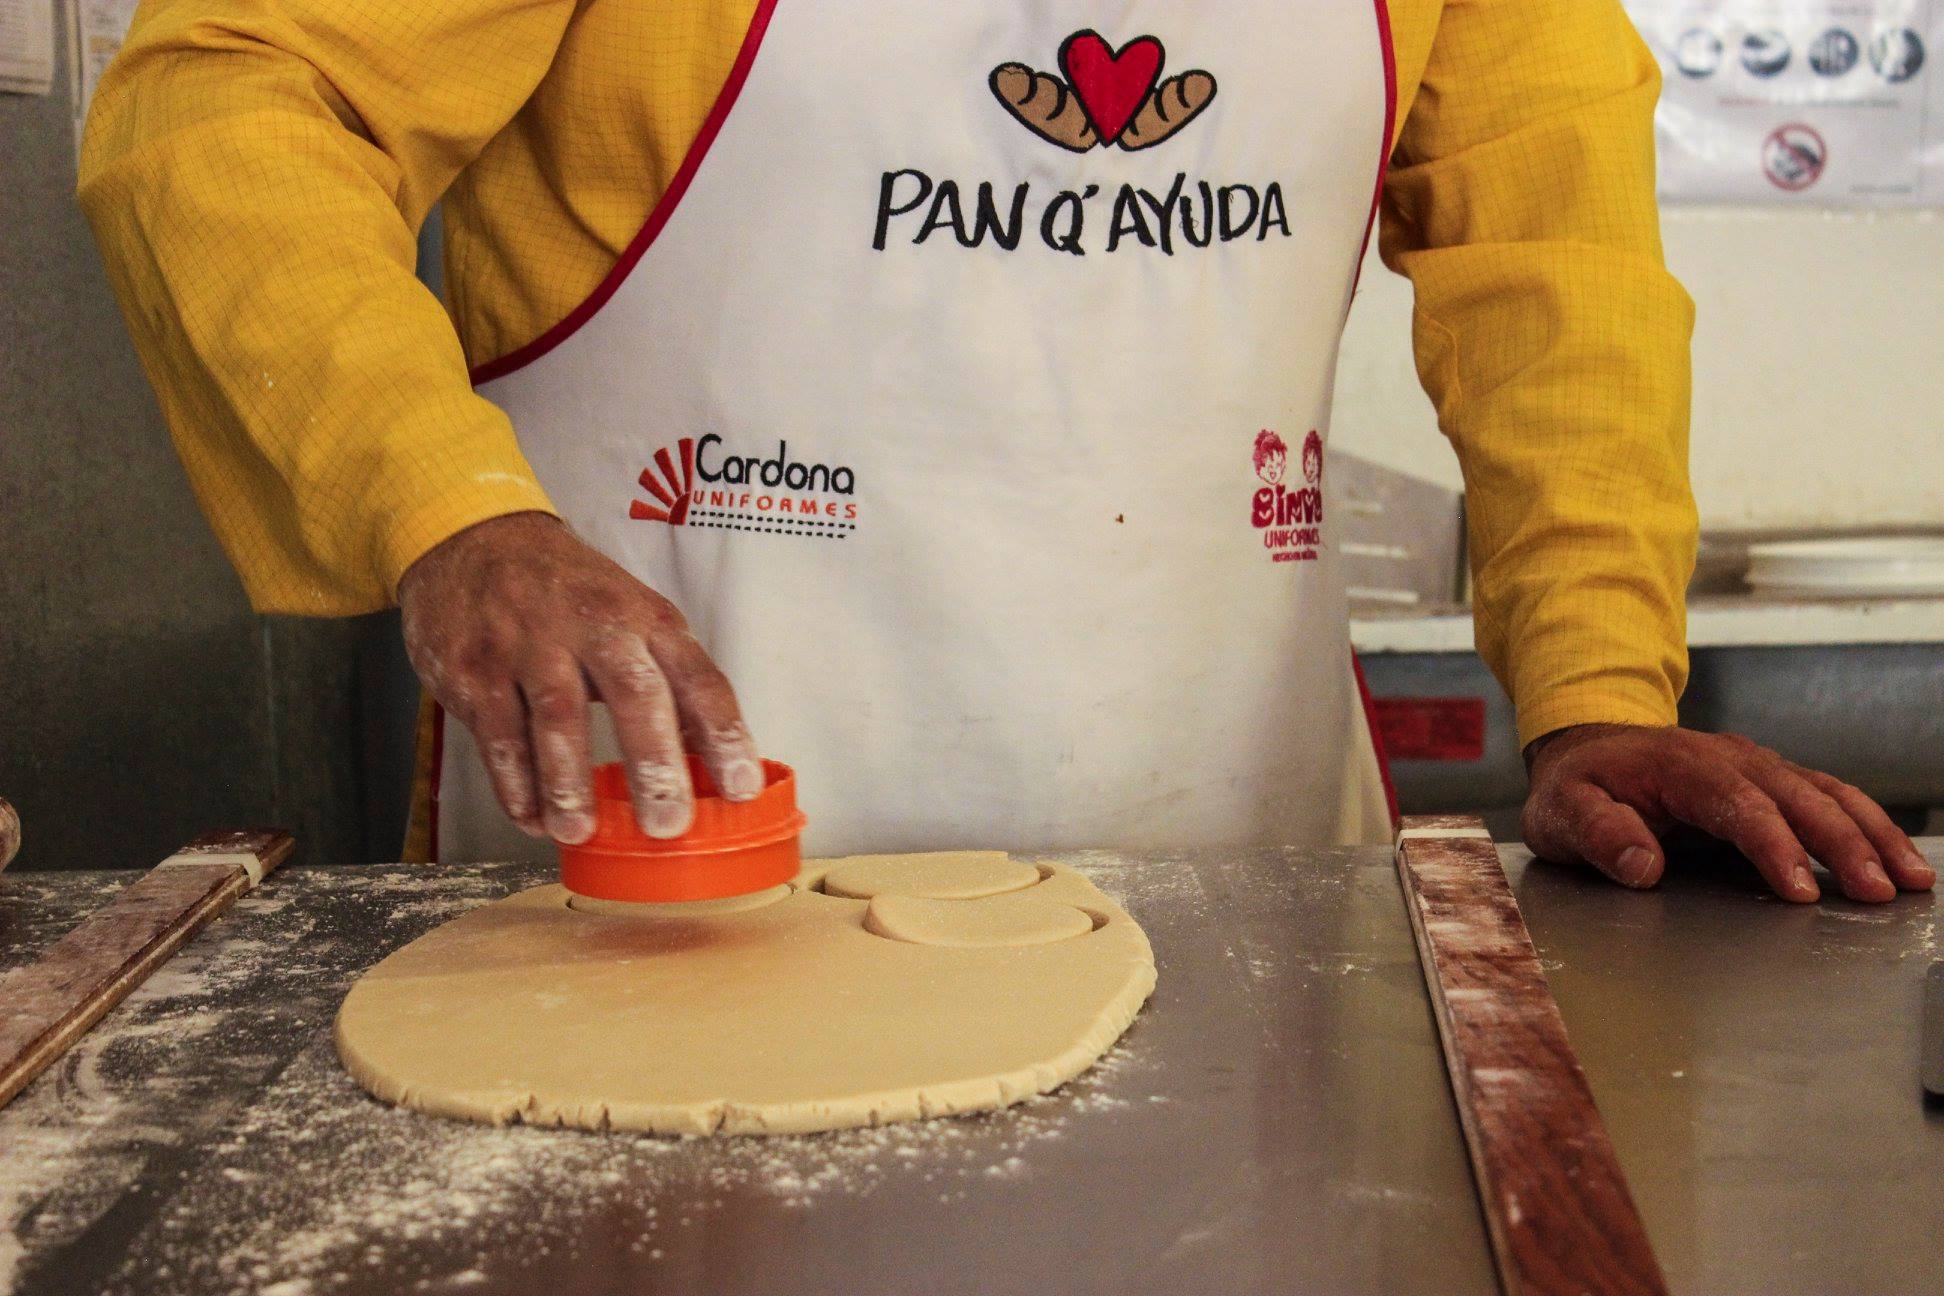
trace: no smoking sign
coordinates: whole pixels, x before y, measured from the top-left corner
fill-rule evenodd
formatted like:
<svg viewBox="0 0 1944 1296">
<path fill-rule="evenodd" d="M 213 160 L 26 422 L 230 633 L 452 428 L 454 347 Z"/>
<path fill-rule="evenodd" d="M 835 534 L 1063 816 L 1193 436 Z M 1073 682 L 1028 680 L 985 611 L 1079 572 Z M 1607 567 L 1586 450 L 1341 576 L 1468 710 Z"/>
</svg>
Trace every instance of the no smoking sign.
<svg viewBox="0 0 1944 1296">
<path fill-rule="evenodd" d="M 1779 127 L 1767 136 L 1762 146 L 1762 163 L 1765 175 L 1772 184 L 1786 191 L 1796 192 L 1808 189 L 1821 177 L 1828 161 L 1828 147 L 1822 136 L 1807 124 L 1793 123 Z"/>
</svg>

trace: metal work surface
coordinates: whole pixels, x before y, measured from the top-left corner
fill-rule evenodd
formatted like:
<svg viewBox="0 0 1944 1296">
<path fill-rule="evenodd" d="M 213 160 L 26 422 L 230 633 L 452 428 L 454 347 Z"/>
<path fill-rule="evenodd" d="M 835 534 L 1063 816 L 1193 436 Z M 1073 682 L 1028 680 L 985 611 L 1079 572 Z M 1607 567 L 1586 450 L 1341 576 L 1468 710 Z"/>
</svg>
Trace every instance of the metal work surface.
<svg viewBox="0 0 1944 1296">
<path fill-rule="evenodd" d="M 1495 1280 L 1390 854 L 1384 850 L 1066 857 L 1139 919 L 1155 945 L 1160 986 L 1130 1033 L 1097 1069 L 1054 1094 L 997 1114 L 806 1137 L 690 1140 L 467 1125 L 389 1109 L 367 1098 L 338 1066 L 328 1027 L 349 982 L 384 954 L 469 907 L 551 878 L 544 867 L 294 868 L 276 875 L 200 935 L 0 1115 L 0 1293 L 176 1293 L 621 1292 L 966 1293 L 1495 1292 Z M 132 874 L 0 875 L 0 967 L 30 958 Z"/>
<path fill-rule="evenodd" d="M 1747 864 L 1715 855 L 1671 853 L 1667 879 L 1651 893 L 1624 892 L 1580 871 L 1532 863 L 1523 849 L 1504 847 L 1500 855 L 1672 1290 L 1700 1295 L 1944 1292 L 1944 1106 L 1924 1102 L 1919 1076 L 1923 988 L 1928 966 L 1944 956 L 1944 905 L 1933 894 L 1911 894 L 1879 907 L 1832 900 L 1813 906 L 1792 906 L 1764 893 Z M 1944 838 L 1921 842 L 1933 863 L 1944 863 Z"/>
</svg>

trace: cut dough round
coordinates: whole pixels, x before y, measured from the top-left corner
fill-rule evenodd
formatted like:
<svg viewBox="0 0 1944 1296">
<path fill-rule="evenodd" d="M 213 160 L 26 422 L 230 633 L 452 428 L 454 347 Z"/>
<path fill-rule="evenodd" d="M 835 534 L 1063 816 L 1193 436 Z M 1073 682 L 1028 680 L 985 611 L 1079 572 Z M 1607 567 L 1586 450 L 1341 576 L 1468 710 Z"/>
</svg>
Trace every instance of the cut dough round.
<svg viewBox="0 0 1944 1296">
<path fill-rule="evenodd" d="M 942 900 L 966 900 L 1020 890 L 1037 885 L 1043 877 L 1037 866 L 1010 859 L 1004 852 L 945 852 L 928 854 L 859 856 L 833 863 L 823 875 L 823 890 L 830 895 L 866 899 L 887 894 Z"/>
<path fill-rule="evenodd" d="M 570 893 L 567 902 L 570 908 L 582 912 L 620 918 L 692 918 L 734 913 L 766 906 L 786 898 L 794 891 L 791 883 L 784 884 L 743 895 L 712 899 L 672 902 L 641 902 L 605 899 Z"/>
<path fill-rule="evenodd" d="M 1126 1028 L 1155 984 L 1152 949 L 1134 920 L 1079 874 L 1057 865 L 1030 867 L 1030 889 L 985 899 L 940 901 L 913 894 L 933 887 L 939 871 L 918 856 L 868 861 L 882 893 L 875 901 L 825 894 L 813 885 L 853 862 L 806 866 L 790 894 L 758 906 L 699 913 L 641 912 L 670 906 L 627 905 L 617 915 L 572 909 L 563 887 L 541 887 L 474 910 L 390 955 L 353 986 L 336 1020 L 337 1047 L 350 1072 L 379 1098 L 433 1113 L 476 1120 L 688 1133 L 796 1133 L 994 1108 L 1052 1089 L 1090 1066 Z"/>
<path fill-rule="evenodd" d="M 932 900 L 899 895 L 879 895 L 871 900 L 864 919 L 865 928 L 882 937 L 921 945 L 974 948 L 1033 945 L 1068 939 L 1092 931 L 1094 919 L 1083 910 L 1041 899 L 1030 890 L 974 900 Z"/>
</svg>

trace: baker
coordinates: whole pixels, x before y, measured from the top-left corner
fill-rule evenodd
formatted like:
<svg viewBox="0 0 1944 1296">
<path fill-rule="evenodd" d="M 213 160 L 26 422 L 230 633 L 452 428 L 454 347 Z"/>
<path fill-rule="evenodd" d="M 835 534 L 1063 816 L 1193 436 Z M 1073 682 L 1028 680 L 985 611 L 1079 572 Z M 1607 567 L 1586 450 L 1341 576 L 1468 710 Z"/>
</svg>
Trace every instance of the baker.
<svg viewBox="0 0 1944 1296">
<path fill-rule="evenodd" d="M 1542 856 L 1586 860 L 1626 886 L 1651 886 L 1665 865 L 1657 833 L 1686 822 L 1735 843 L 1786 899 L 1815 900 L 1814 858 L 1852 898 L 1880 901 L 1934 880 L 1907 839 L 1864 794 L 1747 742 L 1676 726 L 1696 520 L 1685 471 L 1691 305 L 1661 264 L 1653 187 L 1654 63 L 1613 0 L 1358 0 L 940 5 L 913 0 L 439 0 L 400 6 L 300 0 L 147 0 L 90 114 L 79 192 L 195 488 L 259 609 L 332 616 L 401 604 L 409 654 L 437 707 L 420 844 L 445 859 L 517 857 L 591 833 L 590 763 L 611 742 L 646 833 L 679 835 L 693 814 L 686 747 L 732 799 L 755 793 L 763 753 L 796 765 L 817 851 L 1360 842 L 1388 838 L 1393 816 L 1346 635 L 1346 592 L 1327 489 L 1332 373 L 1363 250 L 1381 209 L 1385 259 L 1415 282 L 1417 363 L 1468 481 L 1479 647 L 1513 697 L 1532 772 L 1525 832 Z M 414 279 L 414 231 L 443 197 L 447 308 Z"/>
</svg>

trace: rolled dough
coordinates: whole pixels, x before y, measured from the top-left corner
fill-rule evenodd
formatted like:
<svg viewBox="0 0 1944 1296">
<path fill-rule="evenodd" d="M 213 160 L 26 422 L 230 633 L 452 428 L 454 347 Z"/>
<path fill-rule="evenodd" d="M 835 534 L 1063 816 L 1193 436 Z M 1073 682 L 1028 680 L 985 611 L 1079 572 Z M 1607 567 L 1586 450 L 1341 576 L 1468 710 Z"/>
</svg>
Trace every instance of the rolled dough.
<svg viewBox="0 0 1944 1296">
<path fill-rule="evenodd" d="M 831 863 L 821 889 L 832 895 L 866 899 L 882 894 L 942 900 L 970 899 L 1030 888 L 1043 880 L 1037 865 L 1011 859 L 1002 852 L 943 852 L 920 855 L 885 855 L 857 856 Z"/>
<path fill-rule="evenodd" d="M 883 937 L 917 944 L 951 947 L 1014 947 L 1074 938 L 1093 929 L 1093 918 L 1086 911 L 1067 905 L 1051 904 L 1028 892 L 995 896 L 973 903 L 956 900 L 938 900 L 883 893 L 871 899 L 863 920 L 866 930 Z"/>
<path fill-rule="evenodd" d="M 996 852 L 945 856 L 883 856 L 807 865 L 784 895 L 737 907 L 608 905 L 587 909 L 559 886 L 538 887 L 466 914 L 392 954 L 354 984 L 337 1017 L 336 1042 L 347 1069 L 378 1098 L 431 1113 L 476 1120 L 688 1133 L 797 1133 L 997 1108 L 1055 1087 L 1089 1067 L 1124 1031 L 1155 985 L 1152 949 L 1136 922 L 1082 876 L 1062 866 L 1020 864 Z"/>
</svg>

